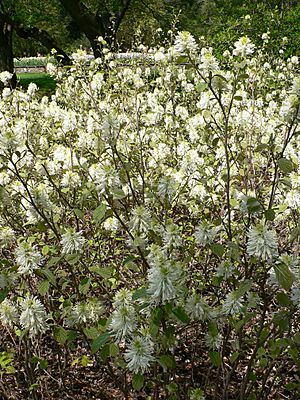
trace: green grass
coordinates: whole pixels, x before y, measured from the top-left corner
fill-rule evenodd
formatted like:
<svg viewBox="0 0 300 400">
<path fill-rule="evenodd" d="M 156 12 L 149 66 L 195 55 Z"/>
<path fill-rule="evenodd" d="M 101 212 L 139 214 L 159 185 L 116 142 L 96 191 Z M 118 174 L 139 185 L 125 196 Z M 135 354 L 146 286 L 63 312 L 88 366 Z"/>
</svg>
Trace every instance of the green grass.
<svg viewBox="0 0 300 400">
<path fill-rule="evenodd" d="M 17 77 L 19 81 L 19 86 L 26 90 L 28 86 L 31 82 L 35 83 L 39 88 L 38 92 L 41 96 L 53 94 L 55 90 L 56 84 L 55 80 L 48 74 L 43 72 L 39 73 L 19 73 L 18 72 Z"/>
</svg>

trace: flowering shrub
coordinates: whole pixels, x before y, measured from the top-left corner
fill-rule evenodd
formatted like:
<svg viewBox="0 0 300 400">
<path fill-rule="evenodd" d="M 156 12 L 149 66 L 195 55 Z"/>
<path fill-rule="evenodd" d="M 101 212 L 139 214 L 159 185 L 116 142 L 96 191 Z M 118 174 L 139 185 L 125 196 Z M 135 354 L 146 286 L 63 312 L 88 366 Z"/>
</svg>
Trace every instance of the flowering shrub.
<svg viewBox="0 0 300 400">
<path fill-rule="evenodd" d="M 82 366 L 105 370 L 126 399 L 138 392 L 141 398 L 196 399 L 246 399 L 297 398 L 300 392 L 296 371 L 299 366 L 299 328 L 300 282 L 299 262 L 300 158 L 299 131 L 300 77 L 296 74 L 299 59 L 271 60 L 246 37 L 239 39 L 221 61 L 217 60 L 212 49 L 198 42 L 187 32 L 180 32 L 171 47 L 149 50 L 152 57 L 132 60 L 130 66 L 120 67 L 107 49 L 104 60 L 94 59 L 89 67 L 82 53 L 74 54 L 74 66 L 68 71 L 52 66 L 59 82 L 54 96 L 38 99 L 36 86 L 32 83 L 26 92 L 5 88 L 2 93 L 0 119 L 0 192 L 1 200 L 0 321 L 14 343 L 25 349 L 25 372 L 34 398 L 44 389 L 45 377 L 54 372 L 44 347 L 46 337 L 54 339 L 59 347 L 55 354 L 68 360 L 59 371 L 62 386 L 67 363 L 75 360 L 77 348 L 85 351 Z"/>
</svg>

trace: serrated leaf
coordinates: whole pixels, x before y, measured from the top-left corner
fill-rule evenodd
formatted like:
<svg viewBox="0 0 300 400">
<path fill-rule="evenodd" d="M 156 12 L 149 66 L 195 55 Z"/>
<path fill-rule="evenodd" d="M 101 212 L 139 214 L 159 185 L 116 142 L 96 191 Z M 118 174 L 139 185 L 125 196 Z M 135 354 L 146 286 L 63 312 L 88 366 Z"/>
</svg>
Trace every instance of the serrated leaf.
<svg viewBox="0 0 300 400">
<path fill-rule="evenodd" d="M 284 307 L 288 307 L 291 303 L 291 301 L 287 295 L 288 294 L 282 293 L 284 292 L 280 292 L 276 294 L 276 297 L 277 301 L 279 304 L 280 305 Z"/>
<path fill-rule="evenodd" d="M 79 284 L 79 292 L 83 294 L 87 294 L 89 290 L 91 283 L 91 279 L 86 277 L 87 278 L 82 279 Z"/>
<path fill-rule="evenodd" d="M 210 359 L 213 365 L 213 366 L 217 367 L 221 366 L 222 362 L 222 359 L 219 353 L 220 352 L 214 351 L 210 351 L 209 353 Z"/>
<path fill-rule="evenodd" d="M 262 208 L 261 205 L 257 199 L 253 197 L 248 197 L 247 200 L 246 205 L 247 203 L 247 209 L 249 213 L 255 213 L 260 212 Z"/>
<path fill-rule="evenodd" d="M 61 326 L 58 326 L 54 327 L 54 337 L 57 342 L 62 345 L 64 345 L 68 338 L 68 331 L 62 327 Z"/>
<path fill-rule="evenodd" d="M 111 335 L 109 332 L 105 332 L 97 337 L 97 338 L 92 341 L 91 346 L 91 350 L 94 355 L 104 344 L 106 344 L 109 340 Z"/>
<path fill-rule="evenodd" d="M 292 273 L 287 265 L 283 263 L 275 263 L 274 268 L 277 280 L 279 284 L 283 289 L 288 290 L 290 289 L 292 285 L 295 280 L 295 277 L 293 273 Z"/>
<path fill-rule="evenodd" d="M 76 208 L 75 210 L 74 208 L 74 212 L 75 214 L 78 218 L 83 220 L 84 218 L 84 214 L 81 210 Z"/>
<path fill-rule="evenodd" d="M 219 257 L 222 257 L 225 251 L 225 250 L 224 246 L 221 245 L 217 243 L 215 243 L 211 245 L 211 249 L 213 253 Z"/>
<path fill-rule="evenodd" d="M 109 279 L 111 277 L 113 269 L 111 268 L 113 267 L 101 267 L 95 266 L 97 267 L 89 267 L 90 271 L 100 276 L 105 279 Z"/>
<path fill-rule="evenodd" d="M 105 216 L 106 210 L 107 209 L 106 205 L 102 203 L 102 204 L 97 207 L 94 211 L 93 214 L 93 218 L 94 222 L 99 223 L 102 221 Z"/>
<path fill-rule="evenodd" d="M 45 256 L 49 253 L 50 249 L 51 248 L 47 245 L 44 245 L 42 249 L 42 255 Z"/>
<path fill-rule="evenodd" d="M 135 391 L 140 391 L 144 385 L 144 376 L 140 374 L 134 374 L 132 380 L 132 385 Z"/>
<path fill-rule="evenodd" d="M 234 291 L 235 293 L 236 298 L 241 298 L 244 294 L 250 290 L 253 282 L 250 280 L 246 280 L 240 284 L 238 288 Z"/>
<path fill-rule="evenodd" d="M 107 345 L 104 345 L 100 352 L 100 356 L 105 363 L 110 355 L 110 345 L 106 344 Z"/>
<path fill-rule="evenodd" d="M 48 269 L 44 268 L 40 269 L 40 271 L 49 282 L 54 286 L 56 285 L 56 278 L 54 274 Z"/>
<path fill-rule="evenodd" d="M 292 172 L 294 170 L 294 166 L 293 162 L 289 160 L 286 158 L 279 158 L 277 162 L 279 168 L 282 172 L 287 174 Z"/>
<path fill-rule="evenodd" d="M 219 332 L 218 329 L 217 323 L 213 321 L 209 321 L 208 324 L 208 329 L 211 336 L 217 336 Z"/>
<path fill-rule="evenodd" d="M 274 210 L 273 209 L 269 209 L 267 210 L 266 210 L 264 214 L 265 214 L 265 217 L 267 221 L 272 221 L 274 220 L 276 215 Z"/>
<path fill-rule="evenodd" d="M 5 299 L 7 296 L 9 292 L 9 290 L 7 289 L 3 289 L 5 290 L 0 290 L 0 303 L 5 300 Z"/>
<path fill-rule="evenodd" d="M 120 200 L 126 197 L 126 195 L 123 190 L 118 188 L 115 188 L 111 190 L 113 197 L 113 199 L 118 200 Z"/>
<path fill-rule="evenodd" d="M 188 324 L 190 322 L 190 318 L 189 317 L 185 311 L 182 307 L 178 307 L 174 309 L 173 308 L 172 312 L 179 320 L 185 324 Z"/>
<path fill-rule="evenodd" d="M 38 286 L 38 290 L 41 295 L 44 296 L 48 291 L 50 286 L 50 282 L 47 280 L 43 280 Z"/>
<path fill-rule="evenodd" d="M 45 359 L 40 359 L 39 362 L 38 367 L 39 365 L 39 368 L 43 370 L 47 369 L 48 365 L 48 361 Z"/>
<path fill-rule="evenodd" d="M 94 340 L 95 339 L 98 337 L 99 333 L 98 329 L 95 327 L 87 327 L 83 329 L 83 331 L 87 338 L 90 339 Z"/>
<path fill-rule="evenodd" d="M 80 259 L 80 255 L 76 253 L 72 254 L 67 254 L 65 257 L 66 261 L 71 265 L 74 265 L 78 263 Z"/>
<path fill-rule="evenodd" d="M 158 360 L 159 364 L 165 369 L 172 369 L 176 368 L 176 363 L 175 358 L 171 355 L 163 355 L 158 358 Z"/>
<path fill-rule="evenodd" d="M 138 289 L 133 293 L 132 298 L 133 300 L 137 300 L 141 298 L 145 298 L 148 297 L 147 289 L 145 288 L 141 288 L 139 289 Z"/>
<path fill-rule="evenodd" d="M 58 264 L 58 263 L 61 259 L 61 257 L 52 257 L 47 264 L 49 267 L 53 266 Z"/>
<path fill-rule="evenodd" d="M 115 357 L 119 352 L 119 348 L 117 344 L 115 343 L 111 343 L 109 346 L 109 353 L 111 357 Z"/>
</svg>

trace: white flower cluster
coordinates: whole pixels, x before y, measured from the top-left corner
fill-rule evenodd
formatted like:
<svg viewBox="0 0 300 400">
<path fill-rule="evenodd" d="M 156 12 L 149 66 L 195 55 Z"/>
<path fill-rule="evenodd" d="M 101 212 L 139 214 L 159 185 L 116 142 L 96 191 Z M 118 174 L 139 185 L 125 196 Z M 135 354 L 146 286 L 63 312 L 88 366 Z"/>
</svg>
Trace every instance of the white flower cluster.
<svg viewBox="0 0 300 400">
<path fill-rule="evenodd" d="M 42 256 L 30 243 L 23 241 L 18 246 L 15 251 L 16 261 L 17 265 L 19 266 L 18 269 L 18 273 L 23 274 L 32 274 L 34 270 L 40 268 L 42 260 Z"/>
<path fill-rule="evenodd" d="M 82 232 L 81 231 L 77 232 L 72 229 L 68 229 L 62 236 L 61 242 L 62 248 L 62 253 L 65 254 L 71 254 L 75 252 L 81 252 L 86 241 L 86 239 L 82 236 Z"/>
<path fill-rule="evenodd" d="M 273 230 L 268 230 L 266 225 L 258 225 L 251 228 L 250 229 L 247 234 L 248 238 L 247 247 L 247 251 L 250 256 L 254 256 L 264 261 L 270 261 L 277 257 L 278 253 L 278 244 L 276 234 Z"/>
</svg>

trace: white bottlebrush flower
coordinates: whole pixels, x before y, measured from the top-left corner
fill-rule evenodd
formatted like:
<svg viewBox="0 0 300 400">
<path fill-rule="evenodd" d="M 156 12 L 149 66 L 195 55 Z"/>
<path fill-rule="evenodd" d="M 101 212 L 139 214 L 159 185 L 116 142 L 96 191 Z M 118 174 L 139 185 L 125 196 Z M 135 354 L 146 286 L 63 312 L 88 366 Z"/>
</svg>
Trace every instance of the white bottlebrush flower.
<svg viewBox="0 0 300 400">
<path fill-rule="evenodd" d="M 147 369 L 149 367 L 150 363 L 154 361 L 153 352 L 153 345 L 151 341 L 146 337 L 139 336 L 135 336 L 130 342 L 127 346 L 127 348 L 125 352 L 124 357 L 127 363 L 129 370 L 135 373 L 139 373 L 143 374 Z"/>
<path fill-rule="evenodd" d="M 200 225 L 196 227 L 195 232 L 196 241 L 199 245 L 204 246 L 205 246 L 212 243 L 221 229 L 221 227 L 219 226 L 215 226 L 204 221 Z"/>
<path fill-rule="evenodd" d="M 233 291 L 226 296 L 225 301 L 222 306 L 222 313 L 226 315 L 232 315 L 241 313 L 243 308 L 243 303 L 241 297 L 236 294 L 237 293 Z"/>
<path fill-rule="evenodd" d="M 198 47 L 198 46 L 194 38 L 190 33 L 186 31 L 181 31 L 183 32 L 179 32 L 175 38 L 174 49 L 179 53 L 193 53 L 197 51 Z"/>
<path fill-rule="evenodd" d="M 83 246 L 86 241 L 86 240 L 82 235 L 82 231 L 75 232 L 73 229 L 68 229 L 62 236 L 62 238 L 60 242 L 63 247 L 62 249 L 62 253 L 65 254 L 71 254 L 75 252 L 81 252 L 83 248 Z"/>
<path fill-rule="evenodd" d="M 268 230 L 266 226 L 259 224 L 259 225 L 252 227 L 247 234 L 248 238 L 247 249 L 248 255 L 255 256 L 260 259 L 265 261 L 270 260 L 276 257 L 278 253 L 278 243 L 275 231 Z"/>
<path fill-rule="evenodd" d="M 233 275 L 234 267 L 230 261 L 227 260 L 221 263 L 220 263 L 217 269 L 216 274 L 218 277 L 222 277 L 226 280 L 232 276 Z"/>
<path fill-rule="evenodd" d="M 21 301 L 21 306 L 20 323 L 23 328 L 29 331 L 30 336 L 35 336 L 46 331 L 48 327 L 47 322 L 48 317 L 44 305 L 40 301 L 40 300 L 35 297 L 30 296 Z"/>
<path fill-rule="evenodd" d="M 205 342 L 206 346 L 212 349 L 219 349 L 222 344 L 222 340 L 223 340 L 221 333 L 213 334 L 209 332 L 205 335 Z"/>
<path fill-rule="evenodd" d="M 208 48 L 203 48 L 201 51 L 200 61 L 199 66 L 199 68 L 204 70 L 207 71 L 214 71 L 218 70 L 219 66 L 217 59 L 216 59 L 212 53 L 212 49 L 211 48 L 207 49 Z"/>
<path fill-rule="evenodd" d="M 200 294 L 194 294 L 187 298 L 185 306 L 185 309 L 189 316 L 194 320 L 198 320 L 202 321 L 206 320 L 208 316 L 209 308 L 208 304 L 205 302 Z"/>
<path fill-rule="evenodd" d="M 176 224 L 170 223 L 168 224 L 167 224 L 166 228 L 163 232 L 163 243 L 165 248 L 176 248 L 181 246 L 182 244 L 182 239 L 181 234 L 179 228 Z"/>
<path fill-rule="evenodd" d="M 233 55 L 245 57 L 245 56 L 250 55 L 254 52 L 255 46 L 250 40 L 247 36 L 244 36 L 234 43 L 235 48 L 233 51 Z"/>
<path fill-rule="evenodd" d="M 129 305 L 121 305 L 113 311 L 112 316 L 111 322 L 109 326 L 110 331 L 115 335 L 116 339 L 120 341 L 127 336 L 131 335 L 136 328 L 136 324 L 135 311 L 133 306 Z"/>
<path fill-rule="evenodd" d="M 19 267 L 18 269 L 18 273 L 23 274 L 32 274 L 33 270 L 40 268 L 41 260 L 42 262 L 42 256 L 31 244 L 24 241 L 19 244 L 15 251 L 16 258 L 16 262 Z"/>
<path fill-rule="evenodd" d="M 115 309 L 120 307 L 123 306 L 128 306 L 132 304 L 132 294 L 128 289 L 124 288 L 123 288 L 119 290 L 115 295 L 113 303 L 113 306 Z"/>
<path fill-rule="evenodd" d="M 180 263 L 175 263 L 168 260 L 161 260 L 161 262 L 153 264 L 148 272 L 148 293 L 151 299 L 155 303 L 165 303 L 176 298 L 180 292 L 182 288 L 184 281 L 184 276 L 182 268 Z"/>
<path fill-rule="evenodd" d="M 150 227 L 151 217 L 149 210 L 142 206 L 138 206 L 133 209 L 129 224 L 133 232 L 147 233 Z"/>
<path fill-rule="evenodd" d="M 17 308 L 7 299 L 6 299 L 0 303 L 0 320 L 3 324 L 8 326 L 12 326 L 17 322 L 18 316 Z"/>
<path fill-rule="evenodd" d="M 166 199 L 171 200 L 174 196 L 176 192 L 177 186 L 178 186 L 175 180 L 172 176 L 167 175 L 162 177 L 161 177 L 158 184 L 158 192 L 159 196 L 163 198 L 168 198 Z"/>
<path fill-rule="evenodd" d="M 79 324 L 94 323 L 98 321 L 101 314 L 102 314 L 103 310 L 101 303 L 96 299 L 90 299 L 85 302 L 80 302 L 75 304 L 71 309 L 67 316 L 66 323 L 69 326 L 73 326 Z"/>
<path fill-rule="evenodd" d="M 61 180 L 61 186 L 64 187 L 69 188 L 75 188 L 81 185 L 81 180 L 79 174 L 75 172 L 70 171 L 66 171 L 63 176 Z"/>
<path fill-rule="evenodd" d="M 2 246 L 6 246 L 11 244 L 14 241 L 15 237 L 15 233 L 13 229 L 7 226 L 5 226 L 0 228 L 0 241 Z"/>
</svg>

